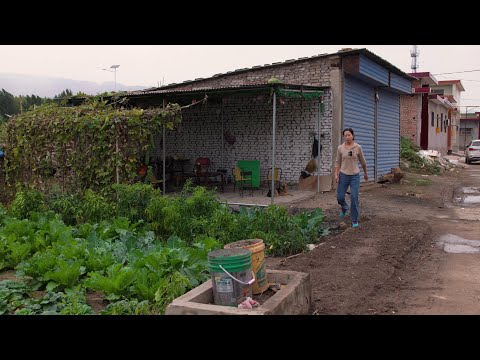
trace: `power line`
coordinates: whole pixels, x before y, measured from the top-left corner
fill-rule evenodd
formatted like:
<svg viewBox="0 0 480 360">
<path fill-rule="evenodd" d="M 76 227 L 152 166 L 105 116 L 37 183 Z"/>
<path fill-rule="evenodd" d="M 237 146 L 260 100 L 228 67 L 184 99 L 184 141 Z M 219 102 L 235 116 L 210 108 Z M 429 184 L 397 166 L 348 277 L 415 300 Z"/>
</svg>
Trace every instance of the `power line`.
<svg viewBox="0 0 480 360">
<path fill-rule="evenodd" d="M 432 74 L 435 75 L 442 75 L 453 74 L 460 73 L 475 72 L 480 71 L 480 69 L 477 69 L 473 70 L 462 71 L 454 72 L 444 73 Z"/>
<path fill-rule="evenodd" d="M 471 109 L 472 110 L 479 108 L 480 108 L 480 105 L 462 105 L 458 107 L 461 108 L 465 108 L 465 114 L 470 114 L 472 113 Z"/>
</svg>

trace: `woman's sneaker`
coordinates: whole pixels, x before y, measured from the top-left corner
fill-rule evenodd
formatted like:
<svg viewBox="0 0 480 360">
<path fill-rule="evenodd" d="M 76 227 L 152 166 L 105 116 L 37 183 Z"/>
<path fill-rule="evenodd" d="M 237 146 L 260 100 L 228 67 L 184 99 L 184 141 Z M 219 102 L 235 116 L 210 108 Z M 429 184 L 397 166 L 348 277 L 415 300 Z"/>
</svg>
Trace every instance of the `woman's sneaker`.
<svg viewBox="0 0 480 360">
<path fill-rule="evenodd" d="M 343 218 L 346 216 L 347 212 L 340 211 L 340 212 L 339 216 Z"/>
<path fill-rule="evenodd" d="M 358 222 L 354 223 L 352 223 L 352 228 L 358 228 L 359 226 Z"/>
</svg>

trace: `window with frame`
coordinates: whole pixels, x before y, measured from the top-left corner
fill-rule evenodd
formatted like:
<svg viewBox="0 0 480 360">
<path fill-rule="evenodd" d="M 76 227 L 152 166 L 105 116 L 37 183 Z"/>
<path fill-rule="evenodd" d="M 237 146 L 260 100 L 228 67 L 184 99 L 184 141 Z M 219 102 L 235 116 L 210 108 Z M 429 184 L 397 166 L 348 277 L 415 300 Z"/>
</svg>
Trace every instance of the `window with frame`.
<svg viewBox="0 0 480 360">
<path fill-rule="evenodd" d="M 434 112 L 431 112 L 431 126 L 434 127 Z"/>
<path fill-rule="evenodd" d="M 467 136 L 472 134 L 472 128 L 460 128 L 460 135 L 467 135 Z"/>
<path fill-rule="evenodd" d="M 441 118 L 440 120 L 441 130 L 439 131 L 443 132 L 443 124 L 444 126 L 443 117 L 443 113 L 439 114 L 441 115 L 440 118 Z"/>
</svg>

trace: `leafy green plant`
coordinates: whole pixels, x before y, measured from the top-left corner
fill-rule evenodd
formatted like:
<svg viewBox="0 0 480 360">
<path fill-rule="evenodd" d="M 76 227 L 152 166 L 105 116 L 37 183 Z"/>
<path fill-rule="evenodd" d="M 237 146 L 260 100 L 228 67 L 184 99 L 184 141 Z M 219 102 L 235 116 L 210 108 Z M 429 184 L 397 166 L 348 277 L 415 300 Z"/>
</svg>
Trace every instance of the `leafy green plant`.
<svg viewBox="0 0 480 360">
<path fill-rule="evenodd" d="M 215 212 L 221 211 L 225 212 L 225 208 L 215 197 L 215 193 L 203 187 L 193 187 L 191 181 L 187 181 L 180 195 L 175 197 L 159 197 L 152 200 L 146 210 L 148 220 L 152 223 L 152 227 L 159 236 L 166 238 L 172 235 L 178 236 L 189 243 L 193 243 L 197 236 L 206 235 L 214 236 L 210 230 L 212 225 L 211 220 Z"/>
<path fill-rule="evenodd" d="M 113 217 L 115 210 L 114 206 L 103 196 L 94 192 L 90 189 L 87 189 L 82 200 L 79 205 L 80 209 L 79 209 L 77 214 L 79 222 L 99 222 Z"/>
<path fill-rule="evenodd" d="M 31 258 L 26 260 L 19 264 L 17 268 L 19 275 L 23 276 L 27 275 L 37 279 L 42 282 L 46 281 L 44 278 L 44 274 L 54 268 L 57 261 L 57 256 L 51 252 L 38 252 L 31 257 Z"/>
<path fill-rule="evenodd" d="M 117 300 L 121 298 L 121 296 L 126 296 L 130 295 L 130 287 L 135 280 L 136 276 L 136 271 L 130 267 L 123 267 L 122 264 L 114 264 L 107 269 L 105 277 L 95 272 L 89 274 L 89 278 L 85 281 L 85 286 L 90 289 L 101 291 L 106 294 L 106 300 Z"/>
<path fill-rule="evenodd" d="M 163 312 L 168 304 L 172 302 L 175 298 L 185 293 L 188 288 L 190 287 L 190 283 L 187 278 L 178 272 L 175 272 L 170 275 L 160 280 L 159 287 L 155 294 L 155 298 L 156 304 L 161 310 Z"/>
<path fill-rule="evenodd" d="M 241 217 L 241 227 L 245 229 L 246 233 L 244 238 L 258 238 L 263 239 L 266 245 L 266 252 L 273 255 L 281 256 L 294 254 L 302 251 L 305 249 L 307 242 L 302 233 L 300 226 L 294 222 L 288 213 L 285 207 L 281 207 L 272 205 L 264 209 L 252 209 L 244 210 L 239 214 Z"/>
<path fill-rule="evenodd" d="M 6 222 L 0 228 L 0 270 L 14 267 L 23 260 L 28 258 L 34 253 L 42 250 L 49 246 L 52 241 L 56 241 L 57 237 L 62 235 L 63 233 L 60 229 L 65 226 L 59 220 L 51 219 L 51 214 L 46 213 L 41 216 L 37 214 L 32 214 L 32 220 L 19 220 L 11 217 L 2 219 Z"/>
<path fill-rule="evenodd" d="M 85 273 L 86 268 L 81 264 L 84 262 L 71 260 L 58 259 L 55 264 L 54 269 L 45 273 L 43 277 L 46 281 L 50 281 L 47 286 L 47 290 L 52 290 L 58 287 L 62 289 L 66 288 L 70 288 L 78 282 L 80 276 Z"/>
<path fill-rule="evenodd" d="M 207 256 L 208 252 L 219 247 L 219 243 L 214 238 L 207 238 L 191 247 L 187 246 L 186 242 L 175 236 L 171 236 L 168 240 L 166 245 L 142 257 L 139 257 L 132 263 L 137 275 L 135 282 L 131 288 L 132 292 L 140 299 L 158 302 L 159 296 L 158 289 L 162 288 L 165 289 L 159 292 L 168 298 L 168 284 L 178 278 L 175 278 L 167 284 L 164 280 L 173 274 L 178 273 L 186 279 L 187 283 L 186 288 L 193 288 L 209 278 L 208 265 Z"/>
<path fill-rule="evenodd" d="M 97 272 L 101 274 L 109 267 L 115 263 L 115 259 L 112 253 L 108 249 L 107 247 L 103 246 L 99 246 L 97 247 L 93 247 L 89 249 L 89 255 L 85 261 L 86 272 Z"/>
<path fill-rule="evenodd" d="M 321 225 L 325 218 L 323 210 L 319 208 L 317 208 L 311 212 L 304 211 L 300 214 L 296 215 L 292 217 L 293 222 L 297 224 L 300 228 L 303 235 L 306 241 L 316 242 L 321 235 L 323 231 Z"/>
<path fill-rule="evenodd" d="M 55 314 L 76 314 L 92 314 L 93 312 L 90 306 L 86 305 L 85 291 L 78 286 L 75 288 L 65 290 L 65 293 L 48 291 L 47 293 L 35 295 L 32 287 L 20 281 L 5 280 L 0 282 L 0 314 L 33 315 L 40 314 L 44 315 Z"/>
<path fill-rule="evenodd" d="M 158 314 L 159 312 L 149 301 L 145 300 L 140 302 L 136 299 L 130 300 L 122 300 L 109 304 L 105 309 L 100 312 L 101 315 L 143 315 Z"/>
<path fill-rule="evenodd" d="M 47 200 L 47 205 L 50 209 L 56 213 L 61 214 L 63 220 L 65 224 L 72 225 L 76 225 L 79 216 L 79 212 L 81 201 L 79 195 L 60 192 L 52 192 L 49 196 Z"/>
<path fill-rule="evenodd" d="M 61 315 L 89 315 L 94 314 L 93 310 L 86 302 L 85 288 L 84 290 L 79 286 L 75 286 L 77 287 L 65 289 L 65 295 L 61 302 L 63 308 L 59 311 Z"/>
<path fill-rule="evenodd" d="M 12 203 L 10 208 L 11 214 L 15 217 L 22 219 L 28 218 L 32 212 L 40 212 L 45 210 L 44 196 L 41 192 L 34 189 L 26 188 L 22 188 L 19 186 L 15 197 Z"/>
<path fill-rule="evenodd" d="M 50 231 L 41 235 L 50 239 L 52 245 L 42 251 L 38 251 L 31 257 L 26 259 L 21 263 L 17 267 L 21 274 L 34 277 L 43 282 L 52 282 L 49 289 L 54 289 L 58 284 L 62 287 L 71 287 L 85 271 L 84 266 L 84 260 L 87 255 L 86 248 L 86 242 L 82 239 L 74 239 L 72 235 L 72 229 L 66 226 L 62 223 L 58 224 L 54 222 L 50 222 Z"/>
<path fill-rule="evenodd" d="M 147 221 L 146 209 L 152 198 L 159 197 L 161 193 L 148 184 L 137 183 L 132 185 L 126 184 L 114 184 L 112 187 L 115 192 L 115 198 L 117 206 L 117 216 L 126 217 L 132 222 L 137 222 L 141 220 Z"/>
<path fill-rule="evenodd" d="M 31 292 L 31 288 L 22 282 L 10 280 L 4 280 L 0 282 L 0 315 L 7 314 L 22 306 L 24 299 L 27 294 Z"/>
</svg>

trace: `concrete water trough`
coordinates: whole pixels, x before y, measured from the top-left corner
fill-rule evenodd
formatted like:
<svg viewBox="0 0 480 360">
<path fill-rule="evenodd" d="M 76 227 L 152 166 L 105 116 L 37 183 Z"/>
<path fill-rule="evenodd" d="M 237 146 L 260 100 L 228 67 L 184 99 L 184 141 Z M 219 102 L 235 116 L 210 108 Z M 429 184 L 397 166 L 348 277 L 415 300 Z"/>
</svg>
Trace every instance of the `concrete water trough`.
<svg viewBox="0 0 480 360">
<path fill-rule="evenodd" d="M 270 283 L 279 283 L 284 286 L 261 305 L 252 309 L 239 309 L 235 307 L 223 306 L 213 304 L 213 298 L 212 281 L 209 280 L 176 299 L 167 307 L 165 314 L 168 315 L 297 315 L 308 314 L 311 306 L 311 291 L 310 274 L 301 272 L 278 270 L 271 270 L 267 269 L 267 281 Z"/>
</svg>

